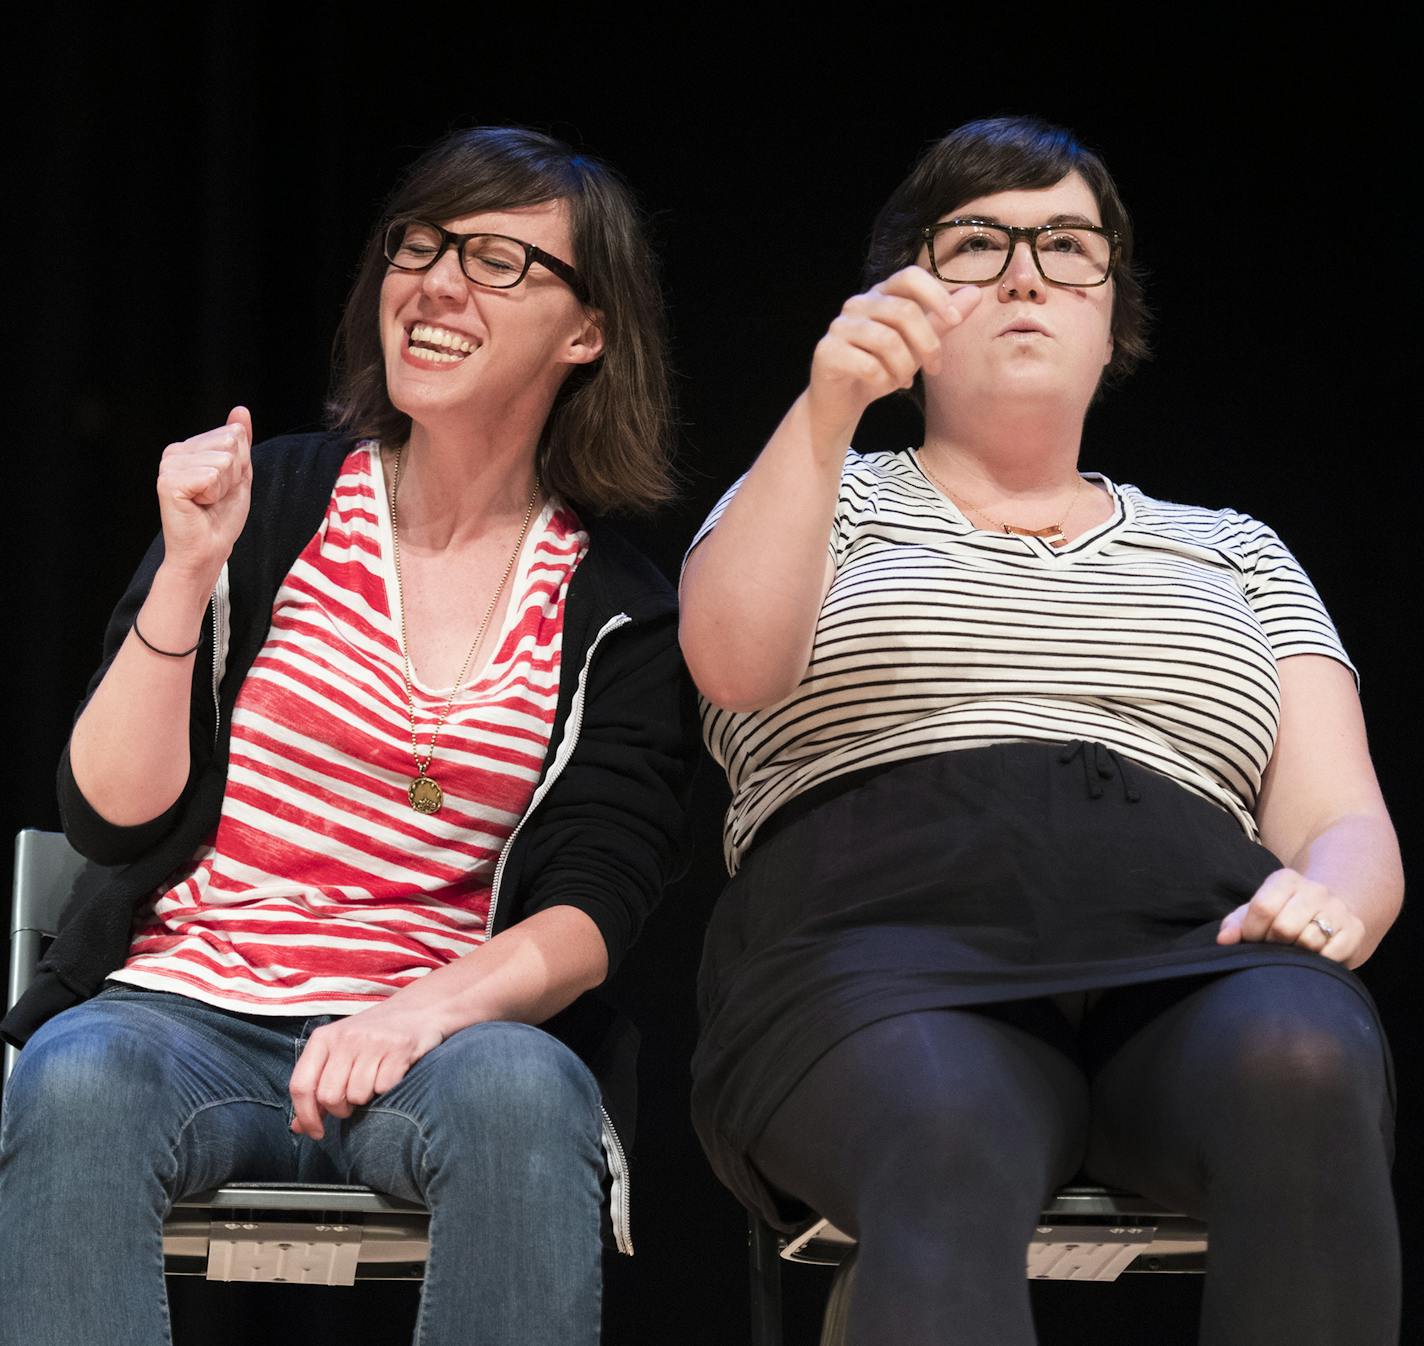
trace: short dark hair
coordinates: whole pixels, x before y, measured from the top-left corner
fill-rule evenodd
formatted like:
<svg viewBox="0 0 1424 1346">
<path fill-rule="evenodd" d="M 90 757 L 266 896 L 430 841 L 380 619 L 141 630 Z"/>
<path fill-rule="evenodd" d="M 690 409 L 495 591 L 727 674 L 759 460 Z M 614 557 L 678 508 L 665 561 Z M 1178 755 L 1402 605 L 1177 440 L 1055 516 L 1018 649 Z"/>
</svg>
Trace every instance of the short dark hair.
<svg viewBox="0 0 1424 1346">
<path fill-rule="evenodd" d="M 1034 117 L 1004 117 L 969 122 L 930 145 L 881 209 L 874 224 L 863 276 L 867 288 L 914 262 L 923 241 L 919 231 L 970 200 L 999 192 L 1050 187 L 1075 170 L 1084 178 L 1095 198 L 1105 227 L 1121 236 L 1121 252 L 1113 275 L 1114 299 L 1112 318 L 1113 354 L 1103 375 L 1106 383 L 1118 382 L 1149 354 L 1148 335 L 1150 316 L 1144 297 L 1141 272 L 1134 261 L 1132 223 L 1103 160 L 1068 131 Z M 913 397 L 923 407 L 922 392 L 917 379 Z"/>
<path fill-rule="evenodd" d="M 411 421 L 389 401 L 378 327 L 380 293 L 387 266 L 382 244 L 390 220 L 410 215 L 444 221 L 485 211 L 565 201 L 569 209 L 575 266 L 589 288 L 588 308 L 599 311 L 604 347 L 596 362 L 573 369 L 556 397 L 541 438 L 538 467 L 545 484 L 576 507 L 596 513 L 648 511 L 674 496 L 664 313 L 655 263 L 638 208 L 629 189 L 609 167 L 551 137 L 529 129 L 484 127 L 458 131 L 437 142 L 414 163 L 391 194 L 369 238 L 336 334 L 328 415 L 333 427 L 398 445 L 409 437 Z"/>
</svg>

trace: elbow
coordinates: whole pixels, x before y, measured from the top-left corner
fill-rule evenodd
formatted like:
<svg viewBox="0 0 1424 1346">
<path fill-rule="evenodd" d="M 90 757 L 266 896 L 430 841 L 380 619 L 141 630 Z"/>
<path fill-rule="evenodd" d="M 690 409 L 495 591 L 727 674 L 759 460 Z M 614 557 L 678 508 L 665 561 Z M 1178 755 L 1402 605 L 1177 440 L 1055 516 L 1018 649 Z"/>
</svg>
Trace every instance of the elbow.
<svg viewBox="0 0 1424 1346">
<path fill-rule="evenodd" d="M 717 633 L 700 632 L 684 618 L 679 635 L 684 660 L 699 693 L 717 708 L 736 713 L 755 712 L 776 704 L 790 696 L 805 676 L 805 661 L 799 661 L 796 666 L 770 658 L 764 648 L 748 648 L 742 643 Z"/>
<path fill-rule="evenodd" d="M 719 709 L 738 714 L 758 712 L 785 700 L 797 685 L 794 680 L 784 685 L 778 685 L 744 682 L 732 679 L 724 683 L 714 683 L 706 687 L 698 680 L 699 689 L 706 700 Z"/>
<path fill-rule="evenodd" d="M 700 694 L 716 708 L 735 713 L 749 713 L 759 711 L 783 701 L 793 692 L 800 681 L 800 675 L 778 675 L 776 671 L 756 667 L 752 661 L 740 661 L 735 656 L 719 659 L 698 659 L 683 649 L 689 671 Z"/>
<path fill-rule="evenodd" d="M 92 803 L 77 780 L 70 761 L 70 749 L 67 744 L 62 754 L 57 775 L 57 801 L 61 824 L 67 839 L 74 850 L 96 864 L 111 867 L 132 863 L 164 838 L 176 822 L 181 796 L 156 816 L 130 823 L 110 818 Z"/>
</svg>

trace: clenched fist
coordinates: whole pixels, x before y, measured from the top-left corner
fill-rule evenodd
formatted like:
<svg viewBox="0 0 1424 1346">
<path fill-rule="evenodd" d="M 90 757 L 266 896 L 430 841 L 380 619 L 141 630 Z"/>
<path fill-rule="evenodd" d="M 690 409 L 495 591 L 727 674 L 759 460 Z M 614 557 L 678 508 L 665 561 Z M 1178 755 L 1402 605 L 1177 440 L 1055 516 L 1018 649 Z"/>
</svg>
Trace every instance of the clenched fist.
<svg viewBox="0 0 1424 1346">
<path fill-rule="evenodd" d="M 244 406 L 233 407 L 225 425 L 167 446 L 162 457 L 157 485 L 165 553 L 164 564 L 180 574 L 198 579 L 206 586 L 213 584 L 246 520 L 250 501 L 252 424 L 250 413 Z"/>
</svg>

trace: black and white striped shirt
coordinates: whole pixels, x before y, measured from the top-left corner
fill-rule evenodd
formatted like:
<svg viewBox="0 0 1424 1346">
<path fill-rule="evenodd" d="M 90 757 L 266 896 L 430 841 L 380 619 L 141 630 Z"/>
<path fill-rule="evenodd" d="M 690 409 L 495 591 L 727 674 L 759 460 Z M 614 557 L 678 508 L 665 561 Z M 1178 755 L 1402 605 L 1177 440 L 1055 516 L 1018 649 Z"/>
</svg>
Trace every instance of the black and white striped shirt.
<svg viewBox="0 0 1424 1346">
<path fill-rule="evenodd" d="M 1255 838 L 1253 808 L 1280 722 L 1279 659 L 1295 654 L 1326 654 L 1353 668 L 1312 584 L 1271 528 L 1238 512 L 1171 504 L 1095 476 L 1117 501 L 1112 518 L 1057 551 L 1042 540 L 977 530 L 927 479 L 913 454 L 863 455 L 848 453 L 830 544 L 836 571 L 820 616 L 808 671 L 791 697 L 753 713 L 735 713 L 701 702 L 705 741 L 727 775 L 733 795 L 725 826 L 725 859 L 733 873 L 764 820 L 796 795 L 848 771 L 923 755 L 1013 741 L 1096 740 L 1222 806 Z M 719 501 L 692 544 L 709 533 L 741 482 Z"/>
</svg>

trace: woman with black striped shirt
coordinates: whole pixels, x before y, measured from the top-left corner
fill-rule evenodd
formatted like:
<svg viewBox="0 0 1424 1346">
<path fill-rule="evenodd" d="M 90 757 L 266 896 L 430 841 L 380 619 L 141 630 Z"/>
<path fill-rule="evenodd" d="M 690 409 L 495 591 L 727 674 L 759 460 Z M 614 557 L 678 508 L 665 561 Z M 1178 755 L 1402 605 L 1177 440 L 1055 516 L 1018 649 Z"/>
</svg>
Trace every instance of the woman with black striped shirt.
<svg viewBox="0 0 1424 1346">
<path fill-rule="evenodd" d="M 1032 1342 L 1023 1257 L 1043 1199 L 1078 1170 L 1207 1218 L 1212 1242 L 1202 1341 L 1388 1343 L 1398 1331 L 1399 1253 L 1389 1186 L 1393 1080 L 1372 1000 L 1354 976 L 1398 913 L 1402 886 L 1398 850 L 1368 754 L 1352 667 L 1310 582 L 1270 528 L 1239 513 L 1175 505 L 1078 469 L 1084 416 L 1103 379 L 1125 373 L 1144 352 L 1145 315 L 1127 215 L 1102 162 L 1065 132 L 1026 118 L 965 125 L 929 150 L 879 215 L 866 273 L 871 288 L 848 301 L 815 350 L 809 383 L 752 468 L 719 503 L 693 544 L 683 577 L 682 647 L 704 697 L 704 736 L 734 789 L 725 838 L 731 882 L 711 923 L 699 986 L 703 1033 L 694 1064 L 694 1116 L 714 1168 L 748 1205 L 784 1225 L 811 1207 L 859 1238 L 853 1343 Z M 925 413 L 924 443 L 908 454 L 864 458 L 845 447 L 868 403 L 910 389 Z"/>
</svg>

